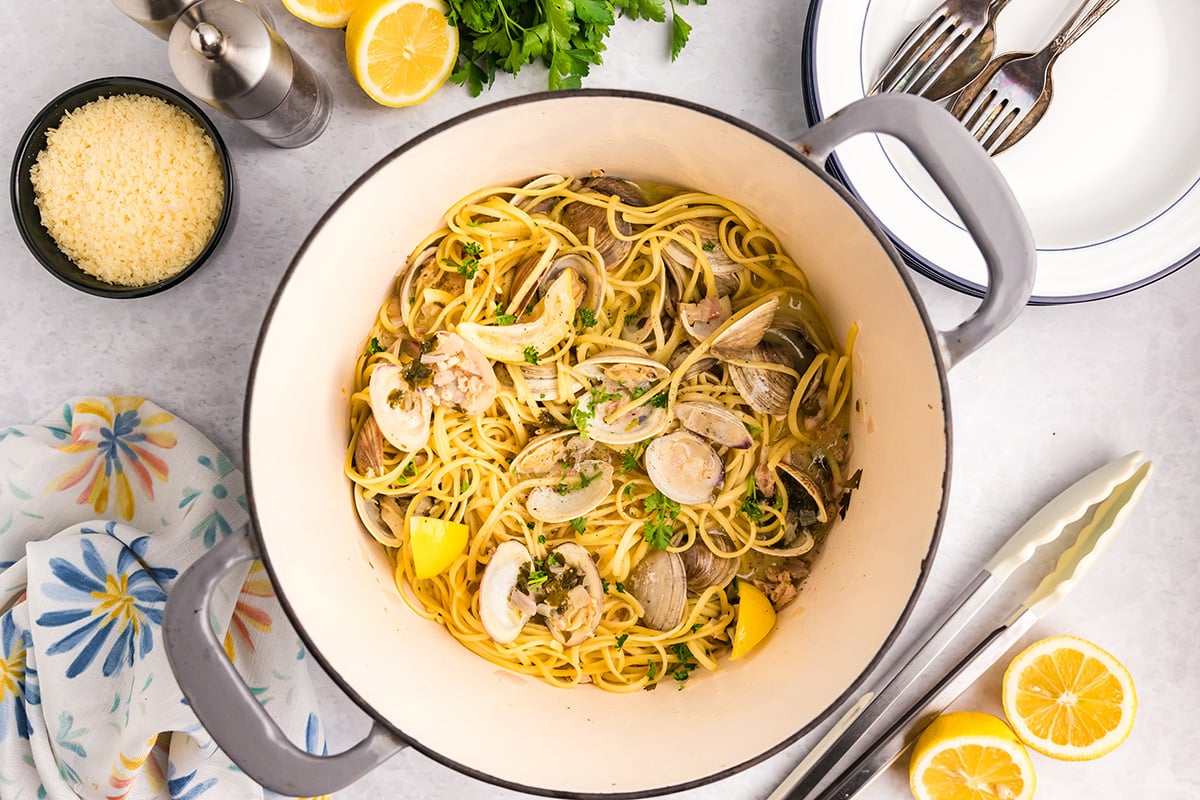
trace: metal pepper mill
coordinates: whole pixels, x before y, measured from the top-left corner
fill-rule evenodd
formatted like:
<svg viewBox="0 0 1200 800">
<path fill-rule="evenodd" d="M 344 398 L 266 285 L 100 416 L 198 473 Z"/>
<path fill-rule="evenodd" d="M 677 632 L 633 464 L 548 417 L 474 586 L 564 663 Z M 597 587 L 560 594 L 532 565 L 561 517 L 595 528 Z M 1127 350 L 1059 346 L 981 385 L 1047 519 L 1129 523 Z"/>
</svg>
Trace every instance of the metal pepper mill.
<svg viewBox="0 0 1200 800">
<path fill-rule="evenodd" d="M 185 90 L 226 115 L 240 122 L 271 144 L 288 148 L 304 146 L 316 139 L 326 127 L 333 106 L 328 84 L 294 51 L 254 9 L 237 0 L 198 0 L 181 12 L 172 27 L 168 41 L 168 54 L 172 71 Z"/>
<path fill-rule="evenodd" d="M 112 0 L 113 4 L 126 15 L 155 35 L 164 40 L 168 39 L 173 25 L 183 11 L 198 0 Z M 238 0 L 253 8 L 268 25 L 274 26 L 273 19 L 267 7 L 259 0 Z"/>
</svg>

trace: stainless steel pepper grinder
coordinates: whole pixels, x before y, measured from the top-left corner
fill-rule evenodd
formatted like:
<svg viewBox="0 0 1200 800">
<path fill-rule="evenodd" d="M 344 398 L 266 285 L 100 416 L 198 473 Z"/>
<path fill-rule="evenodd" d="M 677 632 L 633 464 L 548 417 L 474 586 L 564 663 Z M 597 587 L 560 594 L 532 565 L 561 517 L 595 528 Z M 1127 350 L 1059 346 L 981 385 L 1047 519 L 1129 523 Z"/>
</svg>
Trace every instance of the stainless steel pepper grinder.
<svg viewBox="0 0 1200 800">
<path fill-rule="evenodd" d="M 198 0 L 112 0 L 113 4 L 126 15 L 161 39 L 168 40 L 173 25 L 179 15 Z M 261 0 L 238 0 L 255 9 L 262 19 L 273 27 L 274 23 L 270 12 Z"/>
<path fill-rule="evenodd" d="M 185 90 L 216 109 L 242 123 L 270 143 L 280 147 L 300 147 L 313 141 L 325 130 L 332 108 L 331 92 L 325 81 L 252 9 L 238 0 L 198 0 L 181 13 L 173 25 L 168 41 L 169 60 L 173 72 Z"/>
</svg>

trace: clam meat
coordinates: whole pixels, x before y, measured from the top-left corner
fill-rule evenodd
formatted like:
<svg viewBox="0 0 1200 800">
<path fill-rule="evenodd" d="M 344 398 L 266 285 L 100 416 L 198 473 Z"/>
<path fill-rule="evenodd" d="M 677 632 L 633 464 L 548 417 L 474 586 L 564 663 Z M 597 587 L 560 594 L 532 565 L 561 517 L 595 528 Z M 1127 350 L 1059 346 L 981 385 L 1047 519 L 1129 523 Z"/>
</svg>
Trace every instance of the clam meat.
<svg viewBox="0 0 1200 800">
<path fill-rule="evenodd" d="M 420 363 L 430 368 L 429 383 L 431 397 L 435 405 L 451 406 L 468 414 L 479 414 L 487 410 L 495 399 L 498 389 L 498 383 L 490 362 L 479 349 L 455 333 L 440 332 L 436 335 L 434 347 L 419 357 Z"/>
<path fill-rule="evenodd" d="M 604 599 L 604 589 L 598 570 L 586 548 L 574 543 L 565 543 L 555 548 L 545 562 L 546 582 L 538 586 L 536 610 L 554 638 L 566 646 L 574 646 L 590 638 L 600 623 Z"/>
<path fill-rule="evenodd" d="M 657 490 L 667 497 L 684 505 L 699 505 L 710 501 L 714 490 L 724 486 L 724 464 L 713 448 L 706 442 L 687 430 L 677 432 L 653 440 L 647 447 L 644 460 L 647 474 Z"/>
<path fill-rule="evenodd" d="M 565 466 L 575 465 L 594 448 L 595 442 L 579 436 L 577 432 L 571 429 L 538 435 L 529 439 L 525 446 L 510 463 L 510 468 L 515 474 L 525 477 L 545 476 Z"/>
<path fill-rule="evenodd" d="M 729 297 L 708 297 L 696 303 L 683 303 L 678 306 L 681 323 L 690 340 L 695 344 L 700 344 L 715 332 L 732 314 Z"/>
<path fill-rule="evenodd" d="M 626 582 L 627 589 L 643 608 L 641 621 L 646 627 L 661 631 L 670 631 L 681 623 L 686 606 L 687 582 L 684 563 L 679 554 L 665 550 L 652 550 L 633 567 Z"/>
</svg>

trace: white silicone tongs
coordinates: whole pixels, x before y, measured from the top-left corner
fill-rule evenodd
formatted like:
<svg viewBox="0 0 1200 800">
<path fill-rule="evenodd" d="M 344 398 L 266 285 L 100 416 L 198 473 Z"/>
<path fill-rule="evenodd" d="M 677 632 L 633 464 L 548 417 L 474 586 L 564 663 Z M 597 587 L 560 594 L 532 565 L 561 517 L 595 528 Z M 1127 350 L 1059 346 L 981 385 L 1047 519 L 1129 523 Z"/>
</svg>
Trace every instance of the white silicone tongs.
<svg viewBox="0 0 1200 800">
<path fill-rule="evenodd" d="M 1093 471 L 1057 496 L 1020 528 L 1000 549 L 950 605 L 950 610 L 932 625 L 929 632 L 901 658 L 902 665 L 879 691 L 860 697 L 813 750 L 780 785 L 767 800 L 846 800 L 866 786 L 878 773 L 898 757 L 924 727 L 1069 592 L 1106 548 L 1140 497 L 1153 466 L 1141 452 L 1135 452 Z M 1041 546 L 1058 540 L 1067 527 L 1080 521 L 1097 502 L 1096 510 L 1051 572 L 1005 622 L 972 648 L 969 654 L 915 702 L 905 693 L 1010 577 Z M 873 744 L 820 795 L 813 792 L 847 755 L 849 749 L 865 737 L 873 737 Z M 873 736 L 872 730 L 889 709 L 908 703 L 903 715 L 879 736 Z"/>
</svg>

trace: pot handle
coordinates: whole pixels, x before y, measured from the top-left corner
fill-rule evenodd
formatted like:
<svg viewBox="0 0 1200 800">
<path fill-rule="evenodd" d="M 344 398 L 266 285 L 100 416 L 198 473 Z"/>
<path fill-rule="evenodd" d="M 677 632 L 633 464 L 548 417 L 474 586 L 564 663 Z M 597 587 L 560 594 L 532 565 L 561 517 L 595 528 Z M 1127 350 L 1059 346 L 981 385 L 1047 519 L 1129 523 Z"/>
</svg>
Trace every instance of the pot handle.
<svg viewBox="0 0 1200 800">
<path fill-rule="evenodd" d="M 243 771 L 263 787 L 291 797 L 327 795 L 346 786 L 407 746 L 403 740 L 376 722 L 363 740 L 344 752 L 330 756 L 312 755 L 293 744 L 259 704 L 232 664 L 209 621 L 211 600 L 221 579 L 238 564 L 255 559 L 258 555 L 246 528 L 227 537 L 191 566 L 170 590 L 164 612 L 163 633 L 166 653 L 177 681 L 190 706 L 215 742 Z"/>
<path fill-rule="evenodd" d="M 859 133 L 884 133 L 895 137 L 908 147 L 946 195 L 982 253 L 988 273 L 988 286 L 982 303 L 973 315 L 954 329 L 936 333 L 941 356 L 948 370 L 1008 326 L 1019 314 L 1032 294 L 1036 265 L 1036 251 L 1029 227 L 1016 199 L 997 167 L 963 125 L 940 106 L 923 98 L 905 94 L 883 94 L 858 100 L 809 129 L 796 146 L 808 157 L 822 165 L 837 146 Z"/>
</svg>

